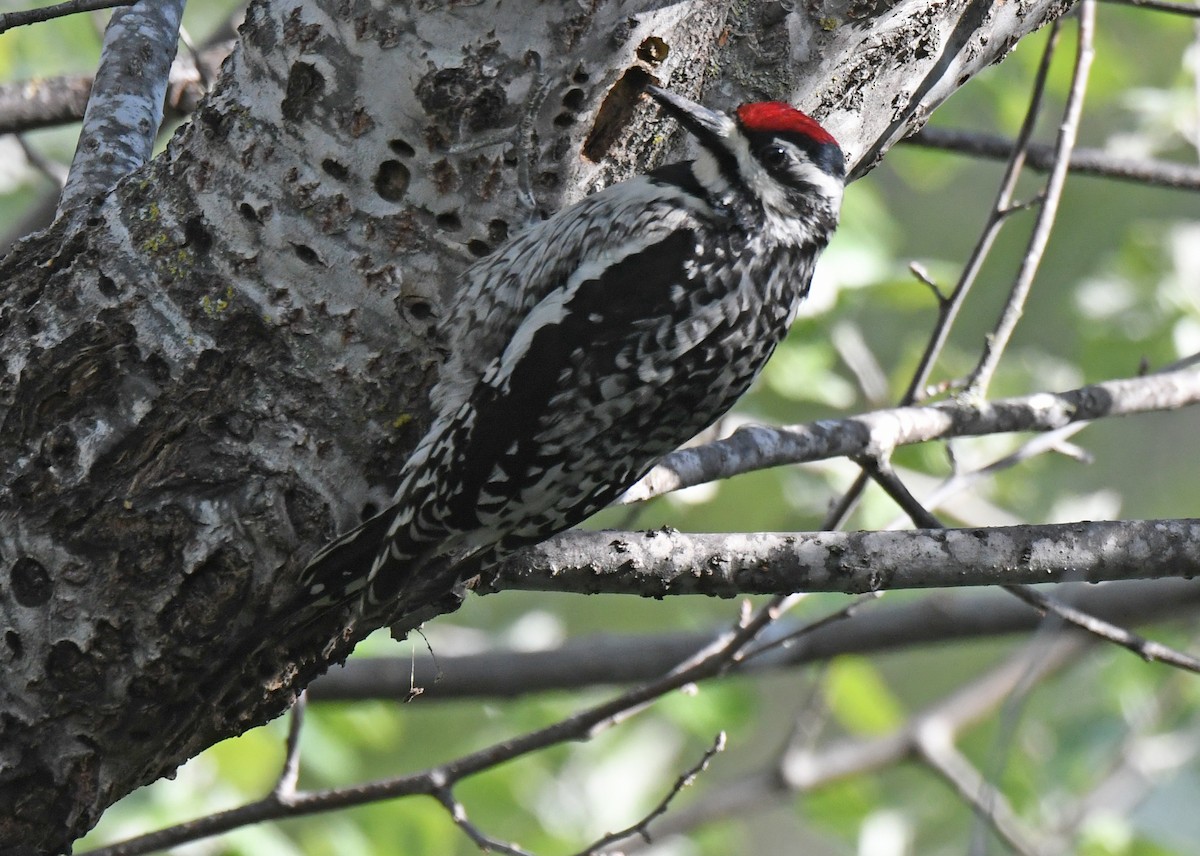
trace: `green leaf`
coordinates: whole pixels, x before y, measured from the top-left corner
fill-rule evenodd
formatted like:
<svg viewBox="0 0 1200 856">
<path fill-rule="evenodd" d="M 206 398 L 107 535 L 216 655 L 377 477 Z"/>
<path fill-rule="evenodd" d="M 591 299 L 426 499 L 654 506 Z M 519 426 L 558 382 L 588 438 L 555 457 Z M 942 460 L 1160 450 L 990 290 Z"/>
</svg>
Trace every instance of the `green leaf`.
<svg viewBox="0 0 1200 856">
<path fill-rule="evenodd" d="M 836 719 L 847 731 L 857 734 L 883 734 L 898 727 L 904 722 L 905 714 L 903 706 L 890 690 L 874 665 L 866 657 L 844 656 L 834 660 L 829 669 L 825 683 L 826 703 Z"/>
</svg>

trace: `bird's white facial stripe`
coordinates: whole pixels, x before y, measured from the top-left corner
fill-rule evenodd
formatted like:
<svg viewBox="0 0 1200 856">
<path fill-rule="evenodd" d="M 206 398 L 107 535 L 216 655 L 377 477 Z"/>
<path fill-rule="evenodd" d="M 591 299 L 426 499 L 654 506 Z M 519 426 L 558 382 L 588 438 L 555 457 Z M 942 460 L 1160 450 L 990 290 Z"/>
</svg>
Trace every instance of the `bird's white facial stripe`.
<svg viewBox="0 0 1200 856">
<path fill-rule="evenodd" d="M 714 196 L 719 197 L 728 190 L 729 184 L 721 172 L 720 167 L 714 156 L 706 148 L 701 148 L 694 163 L 694 173 L 698 181 Z"/>
<path fill-rule="evenodd" d="M 824 197 L 836 212 L 840 207 L 844 190 L 844 182 L 830 175 L 819 168 L 809 160 L 804 159 L 797 170 L 802 180 L 816 188 L 820 195 Z"/>
<path fill-rule="evenodd" d="M 766 169 L 750 151 L 748 138 L 739 133 L 730 138 L 731 149 L 737 160 L 739 173 L 751 192 L 761 200 L 768 212 L 788 217 L 794 215 L 784 187 Z M 807 153 L 786 140 L 778 140 L 774 142 L 789 153 L 792 163 L 791 169 L 800 180 L 813 186 L 835 211 L 840 207 L 843 190 L 843 182 L 831 176 L 813 164 Z"/>
</svg>

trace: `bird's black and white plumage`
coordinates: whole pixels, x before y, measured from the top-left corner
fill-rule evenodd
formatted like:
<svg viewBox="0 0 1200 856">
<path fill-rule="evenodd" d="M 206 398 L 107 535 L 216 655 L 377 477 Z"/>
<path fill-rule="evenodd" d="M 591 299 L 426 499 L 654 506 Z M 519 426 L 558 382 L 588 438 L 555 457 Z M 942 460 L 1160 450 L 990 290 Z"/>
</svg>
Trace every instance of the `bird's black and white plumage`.
<svg viewBox="0 0 1200 856">
<path fill-rule="evenodd" d="M 712 423 L 745 392 L 786 332 L 808 288 L 816 259 L 836 226 L 844 179 L 843 154 L 834 139 L 810 117 L 781 102 L 745 104 L 731 118 L 661 89 L 649 86 L 648 93 L 700 143 L 697 160 L 674 164 L 603 190 L 525 232 L 466 271 L 449 324 L 451 338 L 463 336 L 464 346 L 450 356 L 432 393 L 434 420 L 408 461 L 393 505 L 318 553 L 304 570 L 302 584 L 312 605 L 343 603 L 363 596 L 371 606 L 391 601 L 434 561 L 469 561 L 476 571 L 496 562 L 512 551 L 573 526 L 608 504 L 666 454 Z"/>
</svg>

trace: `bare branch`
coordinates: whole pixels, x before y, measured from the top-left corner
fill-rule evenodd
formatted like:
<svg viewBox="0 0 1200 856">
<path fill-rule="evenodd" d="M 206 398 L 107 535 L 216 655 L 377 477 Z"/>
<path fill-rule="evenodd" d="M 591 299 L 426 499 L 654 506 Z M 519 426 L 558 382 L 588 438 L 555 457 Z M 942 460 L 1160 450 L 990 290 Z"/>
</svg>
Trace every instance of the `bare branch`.
<svg viewBox="0 0 1200 856">
<path fill-rule="evenodd" d="M 42 8 L 18 11 L 0 14 L 0 34 L 16 26 L 31 25 L 74 14 L 132 5 L 137 0 L 69 0 Z"/>
<path fill-rule="evenodd" d="M 1082 113 L 1083 102 L 1094 52 L 1093 46 L 1095 5 L 1093 0 L 1082 0 L 1078 8 L 1079 23 L 1076 59 L 1064 114 L 1055 148 L 1054 165 L 1047 180 L 1043 197 L 1025 255 L 1003 311 L 995 327 L 985 340 L 982 357 L 966 385 L 968 398 L 986 395 L 987 388 L 1021 315 L 1055 221 Z"/>
<path fill-rule="evenodd" d="M 716 737 L 713 743 L 705 752 L 700 760 L 677 778 L 673 786 L 654 808 L 638 822 L 618 832 L 605 835 L 576 856 L 591 856 L 599 853 L 609 846 L 638 836 L 647 843 L 652 840 L 648 830 L 649 824 L 666 813 L 671 803 L 682 790 L 691 785 L 699 774 L 706 770 L 712 758 L 724 750 L 726 745 L 726 735 L 723 730 Z"/>
<path fill-rule="evenodd" d="M 1136 159 L 1116 157 L 1098 149 L 1078 148 L 1072 151 L 1068 165 L 1069 172 L 1182 190 L 1200 190 L 1200 168 L 1186 164 L 1147 159 Z M 907 144 L 991 159 L 1004 159 L 1009 157 L 1016 143 L 1002 136 L 970 131 L 927 126 L 902 142 Z M 1029 168 L 1043 172 L 1049 171 L 1053 167 L 1054 146 L 1048 144 L 1030 143 L 1026 151 L 1026 160 Z"/>
<path fill-rule="evenodd" d="M 1177 371 L 1104 382 L 1061 393 L 1044 393 L 971 405 L 955 401 L 877 411 L 855 417 L 786 427 L 748 426 L 719 441 L 673 452 L 620 498 L 621 504 L 640 501 L 675 490 L 767 467 L 808 462 L 842 456 L 884 456 L 897 446 L 940 439 L 1019 431 L 1051 431 L 1069 424 L 1105 417 L 1179 408 L 1200 402 L 1200 371 L 1187 367 Z"/>
<path fill-rule="evenodd" d="M 0 83 L 0 133 L 16 133 L 64 124 L 80 120 L 84 113 L 93 81 L 92 75 L 73 75 L 5 83 Z"/>
<path fill-rule="evenodd" d="M 140 0 L 132 6 L 115 11 L 106 29 L 101 59 L 84 118 L 80 138 L 58 209 L 60 217 L 73 208 L 86 211 L 92 200 L 108 192 L 118 180 L 148 161 L 163 115 L 163 106 L 170 68 L 175 55 L 184 0 Z"/>
<path fill-rule="evenodd" d="M 693 594 L 727 597 L 795 591 L 856 593 L 913 588 L 1147 579 L 1200 575 L 1200 520 L 1127 520 L 940 530 L 795 533 L 687 534 L 669 530 L 646 532 L 569 532 L 521 552 L 502 566 L 492 590 L 529 590 L 587 593 L 632 593 L 654 597 Z"/>
<path fill-rule="evenodd" d="M 417 703 L 464 698 L 511 698 L 551 690 L 567 690 L 626 684 L 653 679 L 720 635 L 714 632 L 681 632 L 634 635 L 592 635 L 568 640 L 556 647 L 536 652 L 495 647 L 475 654 L 408 657 L 353 658 L 320 678 L 308 688 L 314 702 L 378 699 L 406 701 L 413 683 L 426 688 Z M 1024 605 L 997 591 L 933 593 L 917 602 L 897 604 L 883 603 L 871 609 L 869 621 L 852 621 L 814 628 L 784 646 L 776 644 L 807 627 L 783 621 L 763 633 L 759 646 L 770 651 L 748 658 L 735 669 L 739 673 L 791 668 L 848 653 L 892 652 L 960 639 L 983 638 L 1029 632 L 1038 628 L 1041 618 Z M 1059 599 L 1104 620 L 1127 625 L 1192 614 L 1200 602 L 1200 582 L 1167 579 L 1110 583 L 1105 585 L 1065 584 L 1056 591 Z"/>
<path fill-rule="evenodd" d="M 1113 5 L 1123 5 L 1190 17 L 1200 17 L 1200 6 L 1192 6 L 1180 3 L 1168 2 L 1164 0 L 1102 0 Z"/>
<path fill-rule="evenodd" d="M 1157 661 L 1200 674 L 1200 659 L 1185 654 L 1160 643 L 1149 640 L 1093 615 L 1025 586 L 1011 586 L 1006 589 L 1044 614 L 1053 614 L 1070 624 L 1129 650 L 1147 661 Z"/>
<path fill-rule="evenodd" d="M 469 820 L 465 807 L 455 796 L 449 787 L 441 787 L 434 790 L 432 795 L 447 811 L 456 825 L 485 853 L 494 852 L 516 856 L 533 856 L 529 852 L 513 844 L 502 842 L 487 835 Z"/>
<path fill-rule="evenodd" d="M 1147 660 L 1155 660 L 1194 672 L 1200 672 L 1200 660 L 1158 643 L 1151 642 L 1109 622 L 1104 621 L 1024 585 L 1008 583 L 1003 586 L 1006 591 L 1033 606 L 1045 615 L 1051 615 L 1065 623 L 1125 648 Z M 864 461 L 864 469 L 911 518 L 916 525 L 944 531 L 942 523 L 914 497 L 886 463 L 873 460 Z"/>
<path fill-rule="evenodd" d="M 748 645 L 786 609 L 791 599 L 778 596 L 752 614 L 747 613 L 737 626 L 663 676 L 548 726 L 503 742 L 423 772 L 354 786 L 294 794 L 284 802 L 273 793 L 258 801 L 92 851 L 93 856 L 134 856 L 205 838 L 264 820 L 301 816 L 401 796 L 426 795 L 445 803 L 445 793 L 461 780 L 505 762 L 563 742 L 587 739 L 619 722 L 665 694 L 686 685 L 719 675 L 739 661 Z"/>
</svg>

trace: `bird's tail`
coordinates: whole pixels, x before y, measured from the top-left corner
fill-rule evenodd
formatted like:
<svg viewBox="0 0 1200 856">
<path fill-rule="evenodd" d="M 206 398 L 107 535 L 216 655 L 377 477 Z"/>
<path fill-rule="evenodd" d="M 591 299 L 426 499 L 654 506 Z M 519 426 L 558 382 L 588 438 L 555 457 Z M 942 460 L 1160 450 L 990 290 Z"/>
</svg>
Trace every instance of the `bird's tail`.
<svg viewBox="0 0 1200 856">
<path fill-rule="evenodd" d="M 388 531 L 395 516 L 391 509 L 369 519 L 354 529 L 341 536 L 315 554 L 301 572 L 299 583 L 305 597 L 313 607 L 322 607 L 345 603 L 362 596 L 384 550 L 391 558 L 391 550 L 399 545 L 389 545 Z"/>
</svg>

